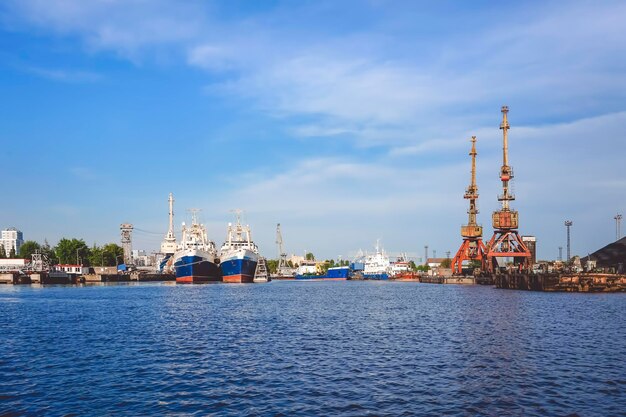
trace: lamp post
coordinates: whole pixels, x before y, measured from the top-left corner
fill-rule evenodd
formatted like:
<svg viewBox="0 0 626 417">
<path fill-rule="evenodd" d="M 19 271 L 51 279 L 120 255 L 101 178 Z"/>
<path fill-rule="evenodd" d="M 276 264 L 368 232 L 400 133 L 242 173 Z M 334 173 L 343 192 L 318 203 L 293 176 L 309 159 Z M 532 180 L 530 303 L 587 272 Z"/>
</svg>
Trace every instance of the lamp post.
<svg viewBox="0 0 626 417">
<path fill-rule="evenodd" d="M 571 249 L 570 242 L 570 229 L 573 224 L 574 223 L 570 220 L 566 220 L 564 223 L 567 229 L 567 262 L 569 262 L 571 258 L 571 254 L 570 249 Z"/>
</svg>

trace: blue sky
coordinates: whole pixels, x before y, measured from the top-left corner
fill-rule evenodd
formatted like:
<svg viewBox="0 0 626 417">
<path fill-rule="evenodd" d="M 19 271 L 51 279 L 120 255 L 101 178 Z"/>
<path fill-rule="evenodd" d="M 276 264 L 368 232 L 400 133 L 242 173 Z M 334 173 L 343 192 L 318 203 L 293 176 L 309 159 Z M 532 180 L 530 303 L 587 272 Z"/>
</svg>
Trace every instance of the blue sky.
<svg viewBox="0 0 626 417">
<path fill-rule="evenodd" d="M 265 255 L 275 256 L 275 224 L 281 222 L 288 252 L 312 251 L 319 257 L 348 257 L 359 249 L 370 250 L 378 237 L 388 251 L 422 255 L 425 244 L 442 256 L 460 245 L 459 226 L 466 221 L 467 203 L 462 197 L 469 180 L 469 137 L 477 135 L 480 220 L 490 237 L 490 213 L 498 208 L 498 172 L 501 162 L 500 105 L 510 106 L 510 162 L 516 172 L 514 208 L 520 211 L 521 233 L 537 235 L 539 258 L 555 258 L 565 242 L 564 219 L 573 219 L 572 252 L 584 255 L 615 239 L 614 215 L 626 209 L 625 143 L 626 111 L 626 3 L 622 2 L 495 2 L 269 1 L 9 0 L 0 5 L 0 145 L 4 169 L 0 227 L 18 226 L 28 239 L 56 241 L 62 237 L 80 237 L 99 244 L 119 240 L 119 223 L 130 222 L 141 230 L 134 234 L 135 248 L 156 249 L 167 226 L 167 194 L 175 193 L 177 225 L 186 218 L 185 208 L 199 207 L 211 237 L 220 245 L 233 208 L 242 208 Z"/>
</svg>

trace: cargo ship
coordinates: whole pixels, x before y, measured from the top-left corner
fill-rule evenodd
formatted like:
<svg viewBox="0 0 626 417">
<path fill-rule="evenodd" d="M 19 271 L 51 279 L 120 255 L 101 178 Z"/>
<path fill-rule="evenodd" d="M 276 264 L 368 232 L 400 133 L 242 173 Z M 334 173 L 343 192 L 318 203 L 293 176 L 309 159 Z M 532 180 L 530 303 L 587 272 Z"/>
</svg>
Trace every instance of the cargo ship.
<svg viewBox="0 0 626 417">
<path fill-rule="evenodd" d="M 236 223 L 234 226 L 230 223 L 228 224 L 227 237 L 225 242 L 220 249 L 220 267 L 223 281 L 230 283 L 250 283 L 254 282 L 254 278 L 259 258 L 259 253 L 257 245 L 252 241 L 250 227 L 241 225 L 241 210 L 235 210 L 236 216 Z"/>
<path fill-rule="evenodd" d="M 197 222 L 197 214 L 198 210 L 192 209 L 192 224 L 187 228 L 183 222 L 182 233 L 182 239 L 180 247 L 172 256 L 172 263 L 174 267 L 177 283 L 195 283 L 214 282 L 221 281 L 221 277 L 215 244 L 208 239 L 205 226 Z"/>
<path fill-rule="evenodd" d="M 334 281 L 345 280 L 349 279 L 351 272 L 350 268 L 347 266 L 340 267 L 335 267 L 329 268 L 326 274 L 321 275 L 313 274 L 299 274 L 295 276 L 295 280 L 315 280 Z"/>
<path fill-rule="evenodd" d="M 388 257 L 384 250 L 380 248 L 378 241 L 376 247 L 376 254 L 366 256 L 364 261 L 363 276 L 364 279 L 379 280 L 386 280 L 389 278 L 391 271 L 391 265 Z"/>
</svg>

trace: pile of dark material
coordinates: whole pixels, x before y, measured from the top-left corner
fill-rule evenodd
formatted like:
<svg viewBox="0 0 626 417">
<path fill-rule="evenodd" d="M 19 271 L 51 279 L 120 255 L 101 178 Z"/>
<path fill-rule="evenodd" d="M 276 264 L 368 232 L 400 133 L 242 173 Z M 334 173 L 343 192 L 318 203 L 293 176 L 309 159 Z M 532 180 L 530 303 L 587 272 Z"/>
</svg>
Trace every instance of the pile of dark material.
<svg viewBox="0 0 626 417">
<path fill-rule="evenodd" d="M 588 260 L 596 261 L 596 266 L 599 268 L 612 268 L 618 273 L 623 273 L 626 266 L 626 236 L 602 248 L 586 257 L 582 258 L 581 262 L 584 266 Z"/>
</svg>

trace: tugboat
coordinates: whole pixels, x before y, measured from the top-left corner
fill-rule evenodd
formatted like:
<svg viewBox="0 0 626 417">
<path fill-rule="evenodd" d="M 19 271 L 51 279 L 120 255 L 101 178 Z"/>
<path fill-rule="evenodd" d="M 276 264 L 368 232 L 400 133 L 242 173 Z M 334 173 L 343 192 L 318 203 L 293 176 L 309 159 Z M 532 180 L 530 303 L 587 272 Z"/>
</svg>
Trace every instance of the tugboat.
<svg viewBox="0 0 626 417">
<path fill-rule="evenodd" d="M 172 256 L 176 277 L 176 283 L 200 283 L 221 281 L 221 277 L 215 243 L 208 239 L 206 229 L 204 225 L 197 222 L 197 215 L 198 209 L 192 209 L 192 224 L 187 228 L 183 222 L 182 233 L 182 241 L 178 251 Z"/>
<path fill-rule="evenodd" d="M 255 273 L 259 259 L 259 253 L 257 245 L 251 239 L 250 226 L 243 227 L 241 223 L 241 209 L 233 210 L 236 214 L 236 224 L 228 223 L 227 237 L 225 242 L 220 249 L 220 267 L 223 281 L 229 283 L 250 283 L 254 282 Z"/>
</svg>

